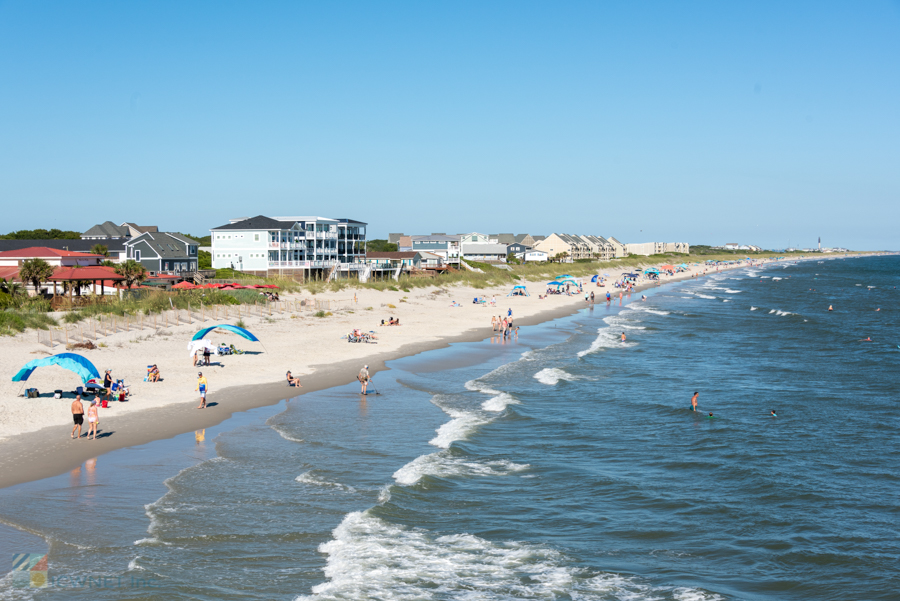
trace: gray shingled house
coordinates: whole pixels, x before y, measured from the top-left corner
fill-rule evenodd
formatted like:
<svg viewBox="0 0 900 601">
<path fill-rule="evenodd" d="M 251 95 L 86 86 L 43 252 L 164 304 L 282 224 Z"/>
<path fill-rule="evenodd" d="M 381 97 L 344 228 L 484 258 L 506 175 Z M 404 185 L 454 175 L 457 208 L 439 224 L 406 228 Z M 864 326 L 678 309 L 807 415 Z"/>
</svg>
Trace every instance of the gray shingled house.
<svg viewBox="0 0 900 601">
<path fill-rule="evenodd" d="M 132 259 L 140 263 L 152 274 L 162 273 L 185 274 L 197 271 L 199 242 L 186 237 L 180 234 L 168 232 L 146 232 L 125 242 L 127 259 Z"/>
</svg>

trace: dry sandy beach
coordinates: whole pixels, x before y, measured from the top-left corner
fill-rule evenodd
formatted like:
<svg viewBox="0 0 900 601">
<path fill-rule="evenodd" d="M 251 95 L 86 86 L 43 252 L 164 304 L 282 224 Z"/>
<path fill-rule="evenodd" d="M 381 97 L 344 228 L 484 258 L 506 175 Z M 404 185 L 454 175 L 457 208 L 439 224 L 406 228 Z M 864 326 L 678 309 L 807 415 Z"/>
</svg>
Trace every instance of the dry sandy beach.
<svg viewBox="0 0 900 601">
<path fill-rule="evenodd" d="M 235 412 L 271 404 L 303 393 L 352 382 L 362 365 L 368 364 L 377 384 L 377 374 L 387 361 L 460 341 L 483 340 L 491 335 L 491 315 L 504 315 L 511 307 L 516 326 L 527 326 L 571 314 L 586 305 L 583 295 L 538 297 L 543 291 L 542 281 L 529 284 L 530 297 L 507 297 L 508 289 L 432 288 L 396 292 L 361 289 L 316 295 L 316 299 L 351 299 L 356 295 L 356 302 L 326 318 L 315 317 L 312 310 L 243 317 L 244 325 L 262 341 L 258 344 L 217 329 L 209 337 L 212 341 L 230 343 L 253 354 L 213 357 L 209 367 L 194 367 L 186 345 L 201 324 L 181 324 L 156 331 L 120 332 L 103 339 L 107 347 L 79 352 L 91 360 L 101 373 L 109 368 L 114 378 L 124 378 L 132 393 L 128 403 L 111 402 L 109 408 L 100 410 L 100 437 L 95 441 L 70 439 L 72 392 L 80 382 L 74 374 L 55 366 L 36 370 L 26 384 L 41 391 L 43 397 L 31 400 L 21 396 L 26 385 L 9 380 L 26 362 L 51 353 L 29 332 L 5 340 L 0 355 L 0 371 L 6 375 L 0 387 L 0 488 L 61 473 L 98 454 L 215 425 Z M 195 391 L 197 372 L 202 371 L 210 383 L 209 408 L 197 411 L 199 397 Z M 377 333 L 377 344 L 349 344 L 343 337 L 353 328 Z M 675 276 L 663 276 L 661 284 L 702 275 L 708 268 L 701 266 Z M 158 364 L 163 380 L 157 383 L 143 382 L 147 364 Z M 608 289 L 618 302 L 618 289 L 588 285 L 585 289 L 596 293 L 596 302 L 603 302 Z M 284 380 L 287 369 L 302 380 L 303 388 L 289 388 Z M 497 307 L 472 304 L 475 296 L 496 297 Z M 400 319 L 401 326 L 380 326 L 390 315 Z M 48 393 L 60 388 L 66 391 L 63 399 L 48 398 Z M 450 307 L 453 300 L 462 306 Z M 527 327 L 519 335 L 527 337 Z M 65 352 L 61 346 L 53 353 Z"/>
</svg>

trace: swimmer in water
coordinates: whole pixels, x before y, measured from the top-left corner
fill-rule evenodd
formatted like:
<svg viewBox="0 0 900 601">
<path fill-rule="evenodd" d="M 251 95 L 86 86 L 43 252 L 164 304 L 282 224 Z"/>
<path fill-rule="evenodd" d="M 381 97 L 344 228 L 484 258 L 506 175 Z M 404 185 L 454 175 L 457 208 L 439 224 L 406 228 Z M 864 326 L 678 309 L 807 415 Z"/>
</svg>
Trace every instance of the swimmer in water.
<svg viewBox="0 0 900 601">
<path fill-rule="evenodd" d="M 623 344 L 626 340 L 626 336 L 624 332 L 622 332 L 621 337 L 621 342 L 623 342 Z"/>
<path fill-rule="evenodd" d="M 777 415 L 775 410 L 772 410 L 771 412 L 771 416 L 773 417 L 777 417 Z"/>
<path fill-rule="evenodd" d="M 865 342 L 872 341 L 871 337 L 867 337 L 866 339 L 859 340 Z"/>
<path fill-rule="evenodd" d="M 833 309 L 832 305 L 829 305 L 828 310 L 829 311 L 833 311 Z"/>
<path fill-rule="evenodd" d="M 642 301 L 645 301 L 646 300 L 646 296 L 644 295 L 642 295 Z"/>
<path fill-rule="evenodd" d="M 709 419 L 710 418 L 714 417 L 712 412 L 711 411 L 708 415 Z"/>
<path fill-rule="evenodd" d="M 698 402 L 698 398 L 699 392 L 695 392 L 692 397 L 691 400 L 691 408 L 692 412 L 697 410 Z"/>
</svg>

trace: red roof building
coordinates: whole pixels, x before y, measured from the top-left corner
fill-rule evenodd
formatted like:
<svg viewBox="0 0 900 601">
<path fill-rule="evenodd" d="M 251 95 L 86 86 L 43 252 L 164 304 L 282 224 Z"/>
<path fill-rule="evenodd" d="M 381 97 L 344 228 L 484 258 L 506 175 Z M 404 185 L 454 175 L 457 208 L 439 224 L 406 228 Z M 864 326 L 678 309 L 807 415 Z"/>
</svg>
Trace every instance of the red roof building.
<svg viewBox="0 0 900 601">
<path fill-rule="evenodd" d="M 106 258 L 102 255 L 70 251 L 45 247 L 32 247 L 23 249 L 0 252 L 0 267 L 18 267 L 27 259 L 39 258 L 56 267 L 95 266 Z"/>
</svg>

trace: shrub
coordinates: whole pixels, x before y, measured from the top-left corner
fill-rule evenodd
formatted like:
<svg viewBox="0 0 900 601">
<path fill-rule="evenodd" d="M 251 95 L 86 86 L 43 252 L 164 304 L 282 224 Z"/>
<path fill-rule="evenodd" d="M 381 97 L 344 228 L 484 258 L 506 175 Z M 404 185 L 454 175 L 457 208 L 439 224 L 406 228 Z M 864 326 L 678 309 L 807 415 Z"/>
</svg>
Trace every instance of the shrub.
<svg viewBox="0 0 900 601">
<path fill-rule="evenodd" d="M 396 306 L 392 304 L 388 303 L 386 306 L 388 307 L 386 308 L 396 309 Z"/>
<path fill-rule="evenodd" d="M 240 319 L 235 323 L 236 327 L 242 328 L 246 328 L 246 325 L 242 318 Z"/>
<path fill-rule="evenodd" d="M 323 310 L 319 310 L 312 315 L 319 318 L 323 318 L 327 316 L 327 315 L 331 315 L 331 313 L 327 313 Z"/>
</svg>

